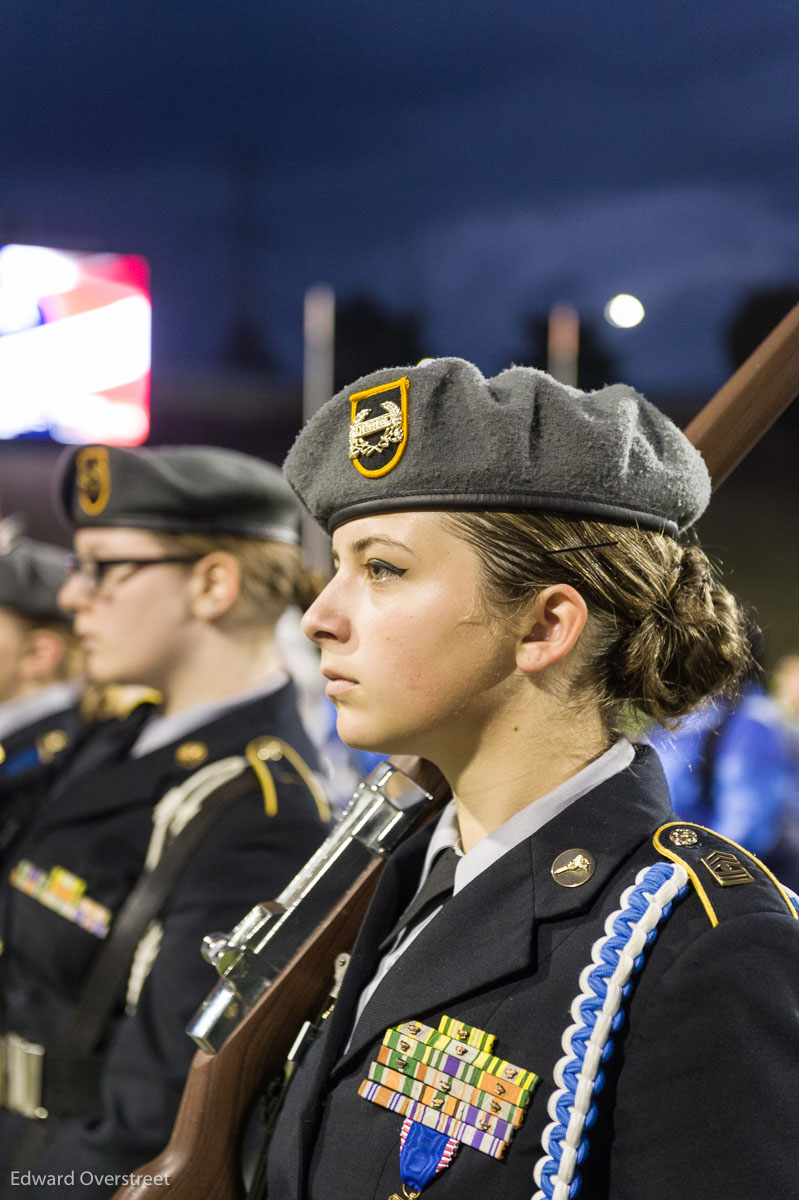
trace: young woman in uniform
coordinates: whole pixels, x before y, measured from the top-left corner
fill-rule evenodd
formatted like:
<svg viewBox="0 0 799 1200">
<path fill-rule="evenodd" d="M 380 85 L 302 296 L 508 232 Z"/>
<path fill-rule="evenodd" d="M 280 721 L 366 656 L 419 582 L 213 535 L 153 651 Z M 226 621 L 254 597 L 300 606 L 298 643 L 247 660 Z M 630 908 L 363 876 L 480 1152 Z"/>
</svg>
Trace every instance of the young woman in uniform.
<svg viewBox="0 0 799 1200">
<path fill-rule="evenodd" d="M 200 955 L 203 935 L 232 927 L 252 905 L 279 892 L 324 838 L 329 813 L 314 776 L 315 754 L 299 720 L 292 686 L 275 644 L 275 623 L 289 604 L 307 604 L 313 593 L 298 548 L 298 506 L 277 469 L 248 455 L 200 446 L 137 451 L 97 446 L 71 451 L 61 466 L 56 491 L 60 508 L 75 529 L 75 558 L 59 599 L 73 621 L 93 683 L 157 688 L 162 704 L 140 706 L 111 738 L 89 740 L 61 774 L 20 845 L 0 895 L 5 951 L 1 960 L 7 1070 L 6 1111 L 0 1111 L 4 1195 L 104 1197 L 167 1142 L 193 1049 L 184 1027 L 213 985 L 216 974 Z M 134 938 L 116 952 L 123 966 L 96 979 L 97 964 L 131 916 L 117 920 L 134 892 L 145 905 L 168 859 L 172 864 L 163 900 Z M 13 1168 L 35 1172 L 26 1179 L 28 1189 L 14 1186 Z"/>
<path fill-rule="evenodd" d="M 377 372 L 337 394 L 305 428 L 287 459 L 286 476 L 313 516 L 333 533 L 334 577 L 305 615 L 306 632 L 318 644 L 342 739 L 358 748 L 429 758 L 452 786 L 452 803 L 389 860 L 357 941 L 334 1009 L 295 1077 L 271 1145 L 268 1195 L 275 1200 L 462 1200 L 581 1196 L 588 1200 L 686 1200 L 795 1195 L 799 1173 L 799 919 L 792 897 L 749 854 L 707 830 L 676 821 L 656 756 L 619 732 L 637 715 L 669 722 L 735 682 L 747 662 L 742 614 L 700 548 L 684 533 L 706 506 L 711 486 L 701 457 L 669 419 L 624 385 L 584 394 L 530 368 L 513 368 L 489 380 L 462 359 L 442 359 L 421 367 Z M 407 910 L 418 891 L 431 899 Z"/>
</svg>

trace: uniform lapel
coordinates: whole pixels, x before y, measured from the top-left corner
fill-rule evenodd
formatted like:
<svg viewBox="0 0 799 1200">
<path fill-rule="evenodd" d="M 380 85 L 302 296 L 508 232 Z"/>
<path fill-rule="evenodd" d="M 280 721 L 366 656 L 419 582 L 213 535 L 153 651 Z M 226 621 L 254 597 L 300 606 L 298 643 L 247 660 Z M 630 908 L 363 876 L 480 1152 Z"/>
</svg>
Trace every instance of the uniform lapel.
<svg viewBox="0 0 799 1200">
<path fill-rule="evenodd" d="M 297 1127 L 298 1136 L 295 1161 L 298 1176 L 296 1194 L 304 1195 L 304 1175 L 312 1158 L 321 1108 L 325 1098 L 330 1072 L 350 1033 L 352 1018 L 361 992 L 373 975 L 380 958 L 379 944 L 409 901 L 415 890 L 432 830 L 429 826 L 400 846 L 387 861 L 355 943 L 333 1012 L 324 1024 L 320 1044 L 311 1051 L 308 1062 L 293 1087 L 302 1089 L 302 1097 L 289 1095 L 301 1106 L 303 1116 Z"/>
<path fill-rule="evenodd" d="M 409 947 L 377 989 L 358 1022 L 349 1047 L 334 1067 L 335 1076 L 344 1071 L 353 1058 L 394 1024 L 457 1005 L 458 1000 L 515 976 L 536 970 L 538 954 L 536 930 L 542 923 L 564 921 L 590 908 L 599 892 L 657 826 L 673 816 L 659 764 L 651 753 L 638 753 L 632 766 L 591 791 L 503 857 L 449 901 Z M 597 864 L 593 875 L 584 885 L 571 888 L 560 886 L 551 872 L 557 856 L 572 850 L 586 850 Z M 351 984 L 355 999 L 378 961 L 377 945 L 391 924 L 382 911 L 361 934 L 362 972 Z M 549 954 L 569 931 L 567 926 L 547 942 Z"/>
<path fill-rule="evenodd" d="M 415 891 L 430 834 L 426 831 L 402 846 L 390 859 L 357 940 L 338 1000 L 319 1046 L 313 1049 L 289 1108 L 297 1115 L 296 1196 L 304 1195 L 305 1179 L 318 1135 L 322 1107 L 329 1090 L 393 1024 L 446 1011 L 457 1017 L 459 1001 L 506 981 L 536 971 L 573 932 L 574 921 L 618 875 L 619 889 L 631 882 L 623 873 L 628 858 L 673 814 L 659 762 L 649 750 L 639 751 L 631 767 L 600 785 L 507 854 L 449 901 L 416 939 L 373 994 L 346 1046 L 360 993 L 373 974 L 380 957 L 379 944 Z M 590 850 L 597 862 L 595 873 L 583 886 L 570 889 L 558 885 L 550 870 L 557 856 L 570 849 Z"/>
<path fill-rule="evenodd" d="M 358 1022 L 349 1048 L 336 1065 L 335 1073 L 346 1070 L 348 1062 L 395 1023 L 432 1012 L 485 985 L 531 968 L 533 951 L 534 888 L 529 841 L 524 842 L 450 900 L 415 939 L 375 991 Z M 376 931 L 379 939 L 390 925 Z"/>
</svg>

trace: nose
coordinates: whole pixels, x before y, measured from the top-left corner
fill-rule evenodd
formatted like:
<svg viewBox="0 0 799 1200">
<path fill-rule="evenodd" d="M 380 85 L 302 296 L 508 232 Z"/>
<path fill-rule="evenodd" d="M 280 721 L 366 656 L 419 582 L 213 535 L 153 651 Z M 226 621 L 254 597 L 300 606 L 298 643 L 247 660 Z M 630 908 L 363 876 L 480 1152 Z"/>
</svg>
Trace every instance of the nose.
<svg viewBox="0 0 799 1200">
<path fill-rule="evenodd" d="M 336 579 L 334 578 L 326 586 L 302 616 L 301 627 L 306 637 L 320 645 L 325 642 L 333 641 L 346 642 L 350 633 L 349 619 L 345 613 L 336 590 Z"/>
<path fill-rule="evenodd" d="M 87 599 L 85 590 L 82 586 L 77 572 L 69 574 L 58 592 L 57 599 L 59 605 L 66 613 L 74 614 L 85 604 Z"/>
</svg>

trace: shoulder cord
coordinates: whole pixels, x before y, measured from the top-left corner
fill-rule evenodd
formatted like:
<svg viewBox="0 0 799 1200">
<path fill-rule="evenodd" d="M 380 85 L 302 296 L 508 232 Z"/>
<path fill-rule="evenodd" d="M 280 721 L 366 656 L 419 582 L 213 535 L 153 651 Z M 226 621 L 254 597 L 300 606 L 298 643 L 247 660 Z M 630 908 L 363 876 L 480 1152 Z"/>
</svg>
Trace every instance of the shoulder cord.
<svg viewBox="0 0 799 1200">
<path fill-rule="evenodd" d="M 169 789 L 153 808 L 152 817 L 153 828 L 145 859 L 144 869 L 151 872 L 161 859 L 167 842 L 177 836 L 195 815 L 207 797 L 219 787 L 241 773 L 248 766 L 244 756 L 232 756 L 209 764 L 196 771 L 180 784 Z"/>
<path fill-rule="evenodd" d="M 144 873 L 152 873 L 160 862 L 168 842 L 174 840 L 197 814 L 208 796 L 243 772 L 247 766 L 247 760 L 241 756 L 232 756 L 209 764 L 194 773 L 182 783 L 171 788 L 154 807 L 152 816 L 153 828 L 144 864 Z M 144 931 L 136 947 L 132 960 L 127 984 L 125 1009 L 128 1016 L 135 1013 L 142 989 L 161 947 L 163 928 L 161 920 L 155 916 Z"/>
<path fill-rule="evenodd" d="M 587 1134 L 598 1113 L 593 1098 L 603 1088 L 605 1080 L 600 1065 L 611 1057 L 614 1047 L 612 1036 L 626 1019 L 623 1005 L 632 990 L 631 977 L 644 965 L 644 950 L 656 939 L 659 925 L 669 917 L 673 901 L 687 891 L 688 875 L 683 867 L 675 863 L 658 863 L 640 871 L 634 884 L 622 893 L 619 909 L 607 918 L 604 935 L 593 944 L 591 961 L 580 974 L 580 992 L 571 1005 L 572 1024 L 565 1030 L 562 1039 L 564 1055 L 557 1063 L 553 1075 L 558 1086 L 549 1099 L 548 1110 L 552 1120 L 543 1132 L 542 1143 L 545 1152 L 533 1171 L 538 1189 L 532 1200 L 573 1200 L 581 1186 L 580 1164 L 585 1160 L 589 1147 Z"/>
</svg>

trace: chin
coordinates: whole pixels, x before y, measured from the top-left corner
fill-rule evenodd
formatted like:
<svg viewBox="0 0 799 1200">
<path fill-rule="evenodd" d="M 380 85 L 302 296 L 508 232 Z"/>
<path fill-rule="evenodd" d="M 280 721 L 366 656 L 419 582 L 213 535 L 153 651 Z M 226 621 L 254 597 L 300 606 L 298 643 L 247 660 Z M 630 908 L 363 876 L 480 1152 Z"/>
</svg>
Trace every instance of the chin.
<svg viewBox="0 0 799 1200">
<path fill-rule="evenodd" d="M 85 670 L 86 676 L 91 683 L 100 686 L 106 686 L 112 684 L 119 683 L 118 673 L 115 675 L 108 671 L 103 669 L 102 666 L 89 661 L 86 665 Z"/>
<path fill-rule="evenodd" d="M 420 737 L 402 733 L 394 729 L 368 730 L 355 723 L 350 723 L 339 718 L 337 725 L 337 732 L 342 741 L 352 749 L 383 755 L 405 755 L 422 756 L 422 752 L 419 748 Z"/>
</svg>

